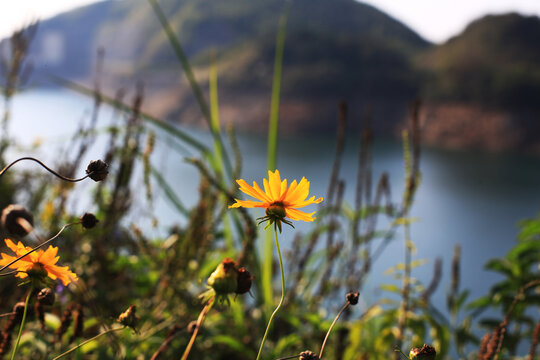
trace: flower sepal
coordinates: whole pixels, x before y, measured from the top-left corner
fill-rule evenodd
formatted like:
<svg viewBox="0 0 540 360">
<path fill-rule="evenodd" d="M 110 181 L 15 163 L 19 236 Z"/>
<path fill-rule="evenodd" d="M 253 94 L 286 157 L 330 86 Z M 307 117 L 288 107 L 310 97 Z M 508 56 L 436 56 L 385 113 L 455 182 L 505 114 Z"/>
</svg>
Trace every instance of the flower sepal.
<svg viewBox="0 0 540 360">
<path fill-rule="evenodd" d="M 265 226 L 265 230 L 273 224 L 276 229 L 278 229 L 281 234 L 282 230 L 282 222 L 294 228 L 294 226 L 291 221 L 286 219 L 286 212 L 285 207 L 279 203 L 275 203 L 271 205 L 266 209 L 266 216 L 255 219 L 258 221 L 257 226 L 265 222 L 269 223 Z"/>
</svg>

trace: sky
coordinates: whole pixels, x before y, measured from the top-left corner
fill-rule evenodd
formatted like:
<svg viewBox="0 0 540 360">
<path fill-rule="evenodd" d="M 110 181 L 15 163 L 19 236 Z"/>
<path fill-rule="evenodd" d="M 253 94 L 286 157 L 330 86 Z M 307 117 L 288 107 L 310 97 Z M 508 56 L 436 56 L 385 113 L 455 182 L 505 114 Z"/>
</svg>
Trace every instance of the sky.
<svg viewBox="0 0 540 360">
<path fill-rule="evenodd" d="M 426 39 L 433 42 L 440 43 L 461 32 L 471 21 L 487 14 L 495 14 L 516 11 L 523 14 L 540 16 L 540 0 L 364 0 L 363 2 L 370 4 L 386 12 L 410 27 Z M 97 1 L 93 0 L 0 0 L 0 38 L 8 36 L 16 29 L 29 22 L 36 19 L 45 19 L 61 12 Z"/>
</svg>

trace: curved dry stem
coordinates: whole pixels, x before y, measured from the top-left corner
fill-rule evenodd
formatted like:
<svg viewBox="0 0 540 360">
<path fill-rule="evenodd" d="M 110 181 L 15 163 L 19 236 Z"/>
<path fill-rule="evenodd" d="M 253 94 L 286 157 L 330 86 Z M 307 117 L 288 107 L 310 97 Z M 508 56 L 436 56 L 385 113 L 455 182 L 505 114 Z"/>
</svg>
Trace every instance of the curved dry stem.
<svg viewBox="0 0 540 360">
<path fill-rule="evenodd" d="M 337 322 L 342 313 L 350 306 L 350 303 L 348 301 L 341 309 L 335 318 L 330 327 L 328 331 L 322 344 L 321 349 L 319 355 L 319 359 L 323 360 L 322 359 L 323 357 L 323 354 L 326 343 L 333 328 Z"/>
<path fill-rule="evenodd" d="M 92 173 L 90 173 L 81 178 L 75 179 L 69 178 L 62 175 L 53 170 L 44 164 L 44 163 L 37 159 L 32 157 L 23 157 L 16 160 L 9 164 L 0 171 L 0 176 L 1 176 L 10 168 L 17 163 L 24 160 L 30 160 L 38 163 L 39 164 L 48 171 L 59 178 L 65 181 L 72 182 L 78 182 L 83 180 L 89 177 Z"/>
<path fill-rule="evenodd" d="M 213 296 L 208 302 L 199 315 L 196 325 L 191 338 L 182 356 L 181 360 L 187 360 L 187 359 L 192 348 L 196 338 L 199 330 L 203 323 L 208 313 L 213 306 L 215 302 L 215 296 Z"/>
</svg>

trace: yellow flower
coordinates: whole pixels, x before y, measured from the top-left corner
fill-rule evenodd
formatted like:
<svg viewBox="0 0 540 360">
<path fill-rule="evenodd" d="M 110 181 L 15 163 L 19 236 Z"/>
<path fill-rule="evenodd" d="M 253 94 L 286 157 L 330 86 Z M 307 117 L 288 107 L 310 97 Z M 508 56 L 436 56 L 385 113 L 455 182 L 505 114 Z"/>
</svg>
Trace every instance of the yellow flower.
<svg viewBox="0 0 540 360">
<path fill-rule="evenodd" d="M 277 223 L 280 228 L 280 221 L 287 223 L 292 226 L 291 222 L 284 219 L 286 216 L 292 220 L 301 220 L 309 222 L 316 218 L 312 216 L 316 212 L 306 213 L 297 209 L 312 204 L 318 204 L 323 200 L 322 196 L 315 200 L 315 195 L 308 199 L 309 187 L 310 183 L 303 177 L 299 183 L 295 180 L 288 187 L 286 178 L 282 182 L 278 169 L 273 172 L 268 170 L 268 179 L 263 179 L 264 192 L 255 181 L 252 186 L 248 185 L 244 180 L 240 179 L 236 181 L 240 186 L 240 190 L 246 194 L 260 201 L 260 202 L 249 200 L 238 200 L 228 208 L 235 208 L 240 207 L 253 208 L 257 207 L 266 209 L 266 216 L 262 218 L 261 222 L 268 221 L 271 223 Z"/>
<path fill-rule="evenodd" d="M 47 276 L 53 280 L 60 279 L 64 285 L 68 285 L 70 282 L 79 280 L 77 275 L 69 270 L 69 267 L 63 267 L 56 265 L 59 259 L 57 255 L 58 247 L 49 246 L 47 250 L 37 250 L 26 256 L 9 266 L 9 268 L 19 271 L 15 276 L 22 278 L 28 277 L 28 274 L 33 274 Z M 31 251 L 31 247 L 24 246 L 20 241 L 16 244 L 9 239 L 5 239 L 6 245 L 15 253 L 15 257 L 1 252 L 0 266 L 5 266 L 17 258 Z"/>
</svg>

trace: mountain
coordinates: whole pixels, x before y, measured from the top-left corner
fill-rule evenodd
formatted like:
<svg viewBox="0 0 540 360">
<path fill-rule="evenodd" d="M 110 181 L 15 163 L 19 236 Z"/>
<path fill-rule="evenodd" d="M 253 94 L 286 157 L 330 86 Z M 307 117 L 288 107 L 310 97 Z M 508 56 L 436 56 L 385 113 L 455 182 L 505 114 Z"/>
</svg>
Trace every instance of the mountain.
<svg viewBox="0 0 540 360">
<path fill-rule="evenodd" d="M 524 16 L 514 13 L 486 16 L 471 23 L 462 33 L 445 43 L 430 50 L 422 60 L 423 67 L 430 72 L 431 76 L 425 85 L 425 96 L 431 99 L 470 102 L 503 108 L 537 108 L 539 103 L 537 96 L 540 92 L 540 19 L 535 16 Z"/>
<path fill-rule="evenodd" d="M 460 34 L 452 38 L 444 44 L 432 48 L 418 58 L 417 67 L 424 71 L 425 77 L 422 88 L 422 97 L 431 104 L 426 111 L 429 118 L 424 127 L 425 138 L 427 142 L 454 148 L 471 147 L 493 150 L 514 149 L 518 148 L 536 152 L 540 151 L 540 98 L 540 18 L 512 13 L 500 15 L 488 15 L 473 22 Z"/>
<path fill-rule="evenodd" d="M 426 144 L 457 148 L 469 147 L 492 150 L 520 148 L 540 152 L 540 102 L 536 100 L 540 92 L 540 21 L 539 17 L 516 14 L 490 15 L 472 22 L 462 33 L 439 45 L 431 44 L 397 20 L 373 7 L 353 0 L 158 0 L 188 57 L 203 91 L 208 92 L 208 67 L 214 58 L 219 70 L 218 84 L 221 122 L 234 124 L 238 131 L 267 132 L 276 37 L 280 17 L 288 7 L 288 15 L 281 88 L 280 131 L 286 134 L 334 131 L 338 100 L 347 100 L 349 107 L 351 132 L 358 131 L 361 116 L 370 108 L 374 130 L 380 135 L 394 135 L 403 127 L 409 102 L 417 97 L 423 99 L 423 139 Z M 104 66 L 100 76 L 103 90 L 112 96 L 119 88 L 133 89 L 138 82 L 145 85 L 144 110 L 168 121 L 196 125 L 203 125 L 202 116 L 174 52 L 148 0 L 107 0 L 56 16 L 41 23 L 33 47 L 36 80 L 44 79 L 44 74 L 53 74 L 90 84 L 96 72 L 96 54 L 101 47 L 105 51 Z"/>
<path fill-rule="evenodd" d="M 280 16 L 289 5 L 283 68 L 281 130 L 288 132 L 334 130 L 338 100 L 345 99 L 352 105 L 351 113 L 362 114 L 365 106 L 369 104 L 380 121 L 373 121 L 382 131 L 391 131 L 406 112 L 407 104 L 420 91 L 419 72 L 413 68 L 411 57 L 426 49 L 431 45 L 403 24 L 371 6 L 352 0 L 180 0 L 161 0 L 160 3 L 192 64 L 200 84 L 206 89 L 208 67 L 211 58 L 216 57 L 219 68 L 219 94 L 223 122 L 234 122 L 240 130 L 265 132 L 267 124 L 276 38 Z M 63 14 L 42 22 L 35 43 L 35 56 L 38 60 L 36 74 L 51 73 L 65 77 L 90 79 L 95 69 L 96 52 L 99 47 L 105 48 L 105 88 L 112 92 L 120 86 L 130 86 L 140 81 L 146 85 L 145 109 L 168 120 L 200 124 L 201 115 L 190 92 L 177 59 L 150 5 L 147 0 L 104 1 Z"/>
</svg>

